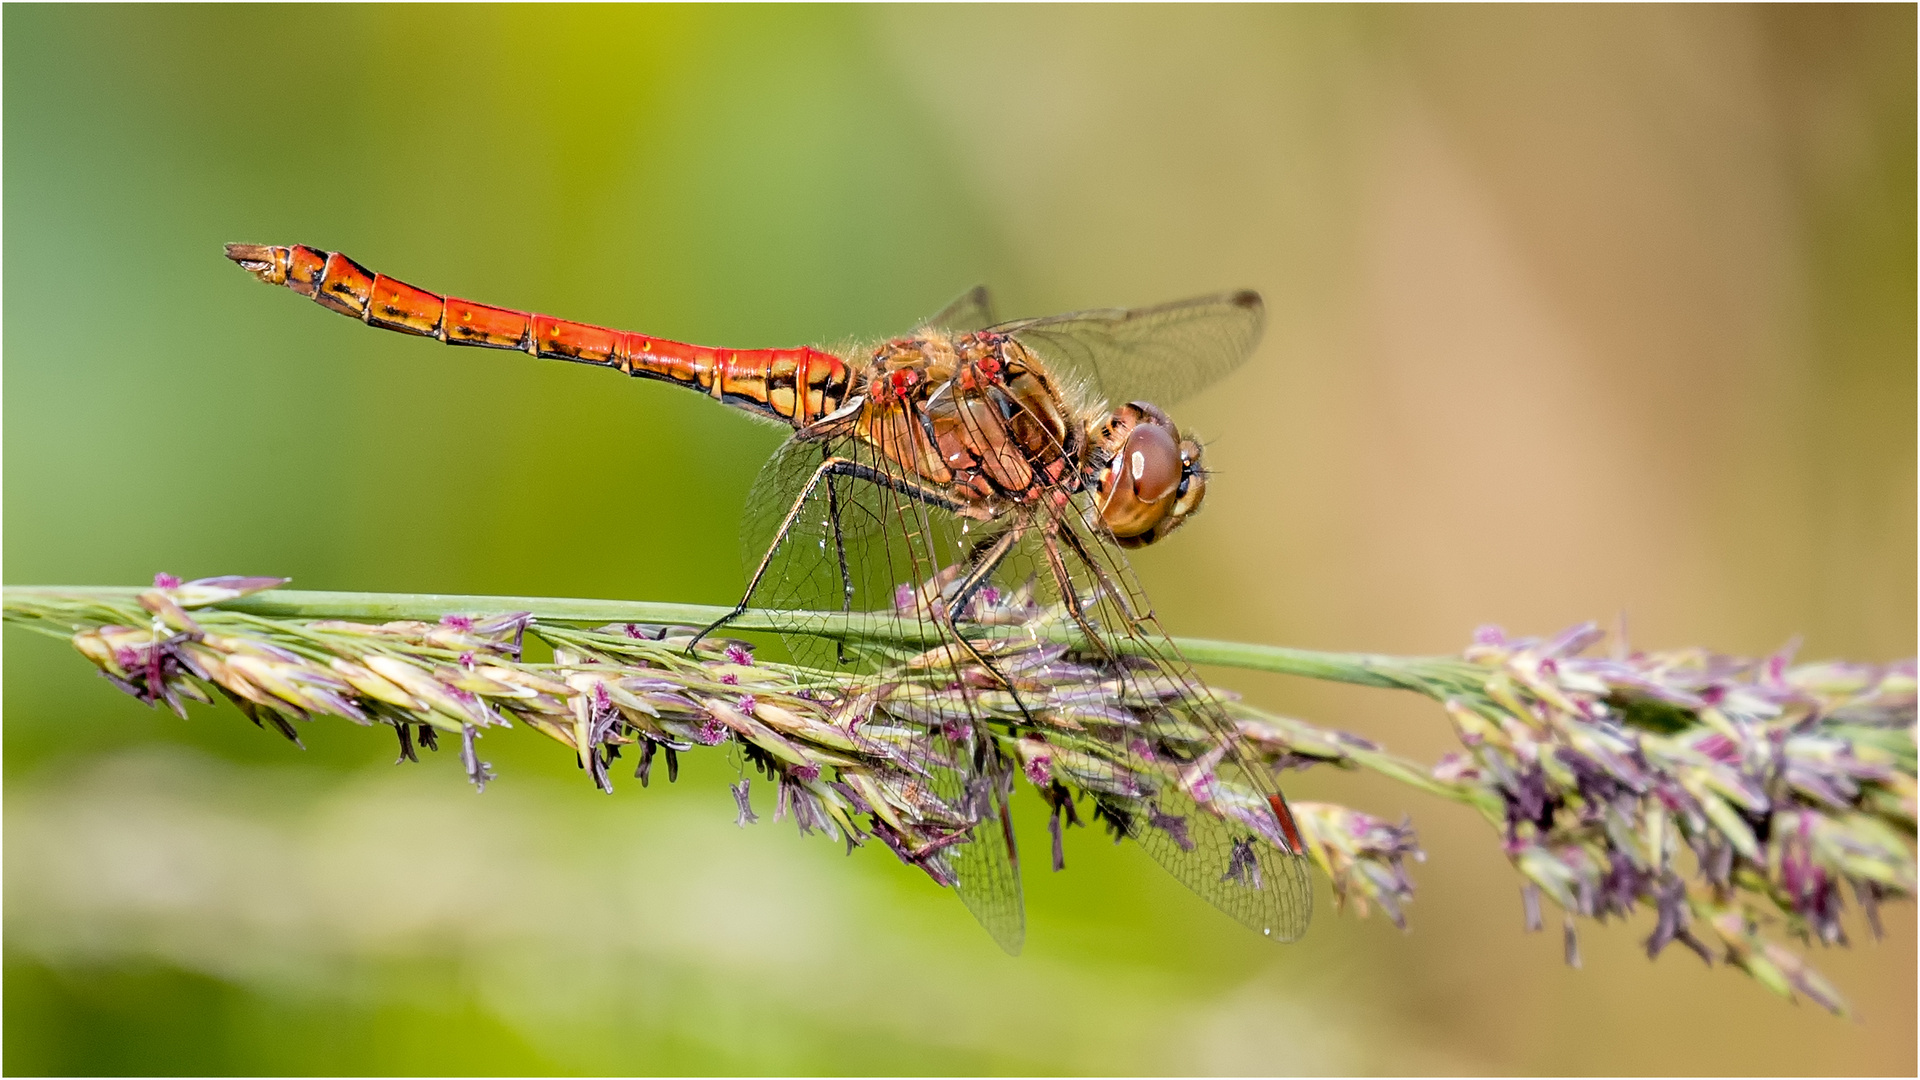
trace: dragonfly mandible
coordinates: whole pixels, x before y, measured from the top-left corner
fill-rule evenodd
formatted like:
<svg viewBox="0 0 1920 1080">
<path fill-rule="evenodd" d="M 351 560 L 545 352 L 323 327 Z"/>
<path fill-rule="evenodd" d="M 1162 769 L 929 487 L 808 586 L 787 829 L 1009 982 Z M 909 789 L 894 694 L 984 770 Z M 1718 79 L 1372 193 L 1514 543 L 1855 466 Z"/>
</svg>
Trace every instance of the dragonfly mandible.
<svg viewBox="0 0 1920 1080">
<path fill-rule="evenodd" d="M 1247 290 L 1156 306 L 997 322 L 985 288 L 975 288 L 907 334 L 844 355 L 813 347 L 732 349 L 699 346 L 443 296 L 367 270 L 344 255 L 308 247 L 228 244 L 225 254 L 263 282 L 284 286 L 366 324 L 454 344 L 514 350 L 679 384 L 792 431 L 756 479 L 742 536 L 753 571 L 735 614 L 753 607 L 792 612 L 795 619 L 865 612 L 942 644 L 919 658 L 854 650 L 800 633 L 787 638 L 803 661 L 863 675 L 885 690 L 900 690 L 902 665 L 944 664 L 933 694 L 890 710 L 918 720 L 926 789 L 896 795 L 935 800 L 954 827 L 935 839 L 902 837 L 875 813 L 873 828 L 902 858 L 953 887 L 1003 948 L 1017 952 L 1024 937 L 1024 905 L 1010 808 L 1014 775 L 1023 772 L 1052 808 L 1054 867 L 1061 866 L 1061 819 L 1077 823 L 1075 790 L 1092 798 L 1092 815 L 1139 845 L 1193 891 L 1244 924 L 1283 941 L 1302 935 L 1312 913 L 1305 844 L 1270 769 L 1254 760 L 1235 723 L 1163 632 L 1123 552 L 1162 540 L 1198 511 L 1208 488 L 1203 446 L 1149 398 L 1170 401 L 1224 376 L 1250 357 L 1265 319 L 1261 297 Z M 1076 650 L 1007 647 L 1042 612 L 1078 633 Z M 1071 663 L 1078 676 L 1064 684 L 1048 677 Z"/>
</svg>

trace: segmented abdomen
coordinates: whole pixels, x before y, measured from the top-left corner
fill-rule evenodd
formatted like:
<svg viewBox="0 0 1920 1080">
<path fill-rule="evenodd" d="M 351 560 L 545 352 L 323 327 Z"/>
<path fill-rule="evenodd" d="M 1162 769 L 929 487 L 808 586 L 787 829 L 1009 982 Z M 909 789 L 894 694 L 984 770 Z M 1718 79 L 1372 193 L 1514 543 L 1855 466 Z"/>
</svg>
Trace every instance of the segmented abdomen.
<svg viewBox="0 0 1920 1080">
<path fill-rule="evenodd" d="M 433 293 L 366 269 L 346 256 L 297 245 L 291 247 L 228 244 L 225 254 L 264 282 L 287 287 L 327 307 L 376 327 L 435 338 L 449 344 L 520 350 L 535 356 L 612 367 L 635 376 L 663 379 L 695 388 L 718 400 L 801 427 L 839 408 L 847 395 L 849 369 L 839 358 L 810 348 L 739 350 L 717 349 L 497 307 Z"/>
</svg>

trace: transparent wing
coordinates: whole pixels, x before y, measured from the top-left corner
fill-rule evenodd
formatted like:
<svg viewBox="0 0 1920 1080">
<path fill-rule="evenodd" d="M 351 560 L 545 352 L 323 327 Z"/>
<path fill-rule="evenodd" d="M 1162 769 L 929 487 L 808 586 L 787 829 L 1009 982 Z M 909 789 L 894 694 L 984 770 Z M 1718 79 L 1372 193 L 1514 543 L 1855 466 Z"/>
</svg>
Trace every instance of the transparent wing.
<svg viewBox="0 0 1920 1080">
<path fill-rule="evenodd" d="M 961 522 L 942 504 L 943 494 L 920 483 L 858 438 L 832 436 L 789 439 L 760 470 L 750 494 L 742 532 L 742 555 L 750 568 L 768 561 L 750 601 L 753 607 L 796 612 L 865 612 L 894 635 L 936 642 L 941 633 L 926 613 L 897 606 L 899 588 L 911 588 L 960 561 L 978 541 L 973 523 Z M 906 654 L 867 650 L 850 653 L 819 637 L 794 634 L 787 643 L 798 662 L 864 674 L 881 670 Z"/>
<path fill-rule="evenodd" d="M 935 776 L 934 790 L 959 804 L 972 830 L 967 840 L 946 850 L 947 865 L 955 879 L 955 889 L 963 903 L 1008 955 L 1019 955 L 1025 938 L 1024 902 L 1010 803 L 1016 770 L 1012 761 L 1001 754 L 985 723 L 969 725 L 964 734 L 938 740 L 935 748 L 948 748 L 957 767 Z"/>
<path fill-rule="evenodd" d="M 994 319 L 989 291 L 985 285 L 977 285 L 922 323 L 921 328 L 943 330 L 958 333 L 977 331 L 993 325 Z"/>
<path fill-rule="evenodd" d="M 784 638 L 796 662 L 842 673 L 838 681 L 861 688 L 870 715 L 854 728 L 896 749 L 898 768 L 869 771 L 860 778 L 893 805 L 890 814 L 874 816 L 874 828 L 901 857 L 954 889 L 1002 948 L 1017 954 L 1024 940 L 1024 905 L 1007 805 L 1015 767 L 992 736 L 994 723 L 979 685 L 955 684 L 960 655 L 931 608 L 916 599 L 953 582 L 989 534 L 953 515 L 938 492 L 923 488 L 894 464 L 853 438 L 795 439 L 785 444 L 761 471 L 750 497 L 742 547 L 751 568 L 767 562 L 751 606 L 794 612 L 860 612 L 912 645 L 884 647 L 794 633 Z"/>
<path fill-rule="evenodd" d="M 1048 363 L 1083 380 L 1111 405 L 1139 399 L 1168 406 L 1227 375 L 1250 358 L 1264 327 L 1265 304 L 1255 291 L 1239 291 L 1142 308 L 1092 310 L 1000 324 L 992 329 L 1014 336 Z"/>
<path fill-rule="evenodd" d="M 1063 656 L 1044 677 L 1014 677 L 1028 714 L 1036 719 L 1019 751 L 1026 762 L 1045 754 L 1052 776 L 1091 794 L 1099 815 L 1133 839 L 1178 880 L 1239 922 L 1283 942 L 1299 938 L 1311 920 L 1312 898 L 1306 857 L 1283 832 L 1275 805 L 1285 805 L 1270 769 L 1256 760 L 1232 720 L 1161 630 L 1122 553 L 1088 524 L 1089 498 L 1083 494 L 1056 516 L 1037 518 L 1004 569 L 1004 587 L 1016 589 L 1037 578 L 1039 600 L 1064 606 L 1074 596 L 1080 614 L 1056 610 L 1055 624 L 1070 624 L 1099 643 Z"/>
</svg>

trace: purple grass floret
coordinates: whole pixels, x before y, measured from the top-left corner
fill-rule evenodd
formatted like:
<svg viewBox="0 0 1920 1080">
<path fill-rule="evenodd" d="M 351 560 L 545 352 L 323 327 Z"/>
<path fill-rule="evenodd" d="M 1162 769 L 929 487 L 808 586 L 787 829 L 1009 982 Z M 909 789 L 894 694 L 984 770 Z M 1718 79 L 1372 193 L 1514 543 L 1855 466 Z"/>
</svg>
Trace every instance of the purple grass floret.
<svg viewBox="0 0 1920 1080">
<path fill-rule="evenodd" d="M 481 733 L 471 724 L 461 727 L 461 761 L 470 782 L 476 787 L 477 791 L 484 792 L 486 785 L 496 777 L 489 763 L 478 758 L 475 741 Z"/>
</svg>

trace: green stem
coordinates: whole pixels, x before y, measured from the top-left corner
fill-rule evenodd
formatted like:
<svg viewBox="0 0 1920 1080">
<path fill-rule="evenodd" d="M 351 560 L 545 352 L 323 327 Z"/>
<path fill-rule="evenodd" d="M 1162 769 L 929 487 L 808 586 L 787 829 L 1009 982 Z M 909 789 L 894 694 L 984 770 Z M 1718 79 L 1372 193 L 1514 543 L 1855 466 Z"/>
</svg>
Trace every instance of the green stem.
<svg viewBox="0 0 1920 1080">
<path fill-rule="evenodd" d="M 481 616 L 527 611 L 543 623 L 642 623 L 708 626 L 732 610 L 717 606 L 637 601 L 565 598 L 398 593 L 337 592 L 276 589 L 211 606 L 218 609 L 276 618 L 433 621 L 448 613 Z M 1471 677 L 1470 665 L 1446 657 L 1403 657 L 1358 653 L 1342 653 L 1192 638 L 1174 638 L 1174 645 L 1192 663 L 1270 672 L 1381 688 L 1413 690 L 1437 697 Z M 750 609 L 728 623 L 728 630 L 794 633 L 831 639 L 925 646 L 939 643 L 938 629 L 858 614 L 785 612 Z M 13 622 L 39 622 L 48 618 L 48 601 L 131 604 L 142 589 L 135 587 L 6 586 L 4 590 L 5 618 Z M 1040 631 L 1063 640 L 1078 640 L 1077 630 L 1065 624 Z"/>
</svg>

